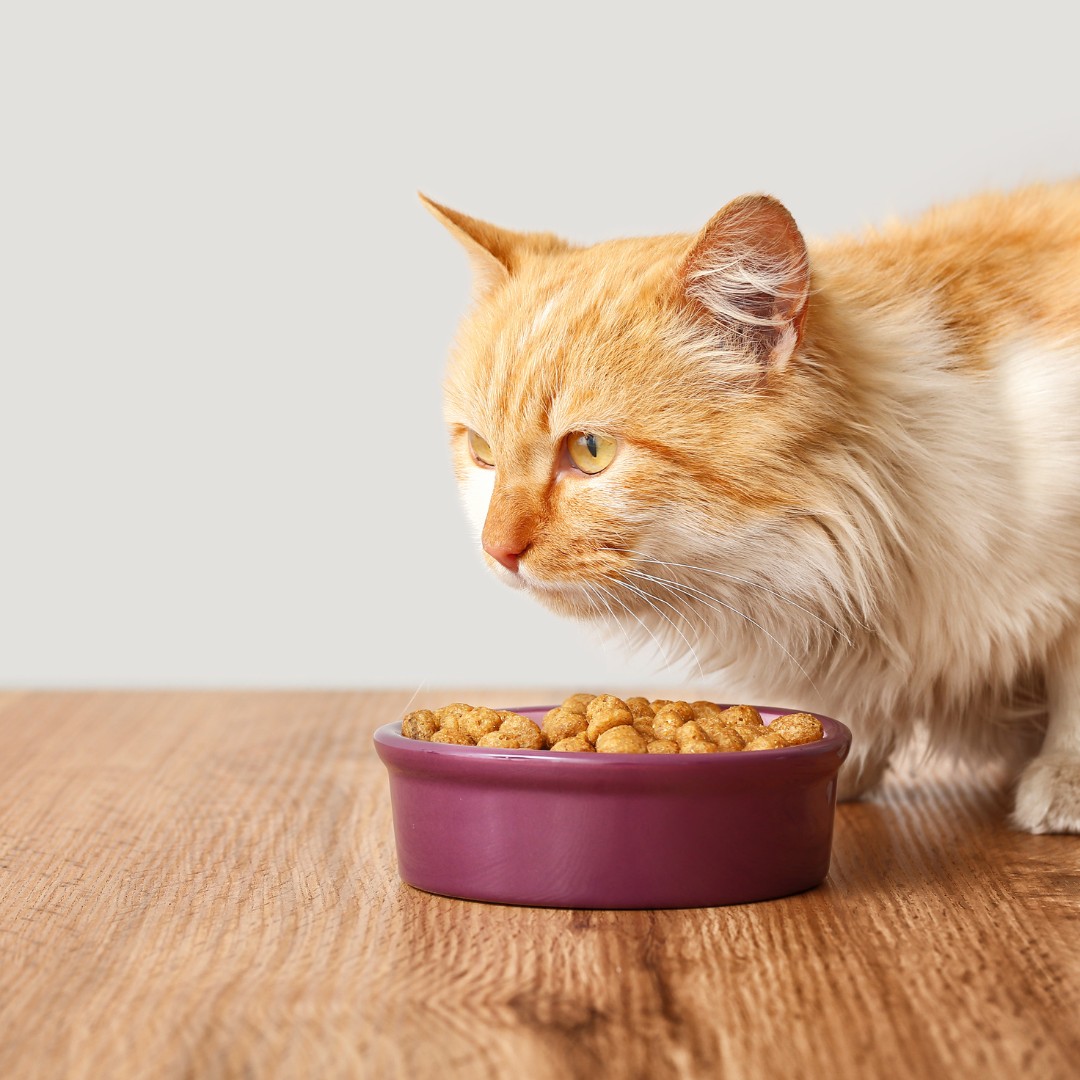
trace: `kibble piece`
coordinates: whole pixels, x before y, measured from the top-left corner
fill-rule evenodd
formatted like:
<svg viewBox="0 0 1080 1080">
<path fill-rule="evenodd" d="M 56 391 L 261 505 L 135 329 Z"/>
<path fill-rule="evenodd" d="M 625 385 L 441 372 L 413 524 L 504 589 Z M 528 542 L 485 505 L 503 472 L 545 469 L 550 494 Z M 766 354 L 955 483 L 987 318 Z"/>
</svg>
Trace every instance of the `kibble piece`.
<svg viewBox="0 0 1080 1080">
<path fill-rule="evenodd" d="M 720 717 L 724 722 L 729 724 L 744 723 L 761 726 L 763 722 L 760 714 L 754 707 L 746 705 L 735 705 L 720 711 Z"/>
<path fill-rule="evenodd" d="M 729 725 L 725 723 L 716 715 L 704 715 L 696 722 L 710 740 L 717 744 L 719 748 L 726 751 L 742 749 L 747 740 L 767 730 L 764 726 L 757 729 L 744 724 Z"/>
<path fill-rule="evenodd" d="M 681 747 L 689 742 L 702 741 L 710 741 L 696 721 L 691 720 L 683 724 L 676 733 L 675 740 Z"/>
<path fill-rule="evenodd" d="M 565 703 L 579 703 L 587 706 L 597 695 L 587 692 L 582 692 L 571 695 L 567 698 Z"/>
<path fill-rule="evenodd" d="M 768 732 L 768 728 L 764 725 L 758 726 L 740 723 L 733 726 L 732 730 L 735 731 L 744 742 L 748 742 L 760 737 Z"/>
<path fill-rule="evenodd" d="M 777 717 L 770 725 L 770 729 L 781 736 L 788 745 L 798 745 L 819 740 L 824 736 L 823 727 L 820 721 L 813 715 L 806 713 L 794 713 Z"/>
<path fill-rule="evenodd" d="M 632 726 L 648 741 L 652 741 L 656 739 L 656 734 L 650 718 L 638 717 L 634 719 Z"/>
<path fill-rule="evenodd" d="M 463 734 L 467 736 L 474 742 L 475 738 L 467 729 L 465 721 L 472 709 L 467 712 L 456 712 L 448 714 L 442 717 L 440 723 L 440 730 L 448 733 L 453 732 Z"/>
<path fill-rule="evenodd" d="M 700 722 L 703 718 L 718 717 L 723 711 L 720 706 L 715 703 L 702 700 L 690 703 L 690 706 L 694 713 L 694 718 Z"/>
<path fill-rule="evenodd" d="M 584 715 L 587 707 L 596 695 L 585 693 L 571 695 L 562 703 L 562 707 L 574 712 Z"/>
<path fill-rule="evenodd" d="M 713 743 L 707 740 L 702 739 L 700 740 L 688 740 L 679 744 L 679 753 L 684 754 L 711 753 L 718 753 L 718 747 Z"/>
<path fill-rule="evenodd" d="M 476 745 L 480 747 L 503 749 L 522 749 L 521 742 L 513 733 L 497 730 L 485 734 L 478 739 Z"/>
<path fill-rule="evenodd" d="M 764 734 L 758 736 L 746 743 L 745 750 L 750 751 L 777 749 L 781 749 L 787 745 L 784 739 L 778 732 L 772 731 L 766 728 Z"/>
<path fill-rule="evenodd" d="M 501 715 L 492 709 L 484 707 L 477 707 L 466 713 L 458 714 L 456 721 L 457 728 L 472 738 L 477 743 L 482 736 L 497 731 L 503 721 Z"/>
<path fill-rule="evenodd" d="M 632 727 L 628 725 L 621 725 L 605 730 L 600 734 L 595 743 L 596 751 L 600 753 L 633 753 L 638 754 L 647 752 L 647 744 L 645 739 Z"/>
<path fill-rule="evenodd" d="M 627 714 L 627 724 L 632 718 L 632 714 L 625 701 L 613 695 L 604 694 L 593 697 L 587 704 L 587 716 L 591 719 L 595 716 L 608 713 L 614 709 Z"/>
<path fill-rule="evenodd" d="M 434 715 L 440 729 L 455 730 L 460 730 L 459 722 L 462 717 L 472 711 L 472 706 L 461 702 L 445 706 L 435 711 Z"/>
<path fill-rule="evenodd" d="M 685 723 L 695 719 L 695 715 L 693 707 L 687 701 L 676 700 L 668 703 L 664 708 L 674 713 L 682 718 Z"/>
<path fill-rule="evenodd" d="M 443 728 L 433 734 L 430 741 L 434 743 L 461 745 L 475 745 L 473 740 L 461 730 Z"/>
<path fill-rule="evenodd" d="M 743 750 L 746 746 L 746 739 L 735 729 L 722 727 L 711 740 L 720 752 L 734 752 Z"/>
<path fill-rule="evenodd" d="M 539 727 L 529 719 L 515 714 L 505 719 L 498 730 L 516 737 L 520 742 L 521 748 L 539 750 L 544 748 L 544 740 Z"/>
<path fill-rule="evenodd" d="M 766 729 L 757 710 L 750 706 L 740 705 L 723 710 L 719 715 L 718 720 L 736 731 L 747 742 L 763 734 Z"/>
<path fill-rule="evenodd" d="M 682 727 L 686 720 L 681 711 L 673 707 L 673 702 L 660 707 L 654 716 L 652 726 L 657 738 L 666 740 L 675 739 L 677 731 Z"/>
<path fill-rule="evenodd" d="M 568 752 L 595 752 L 595 748 L 588 740 L 583 733 L 572 737 L 563 739 L 551 746 L 551 751 Z"/>
<path fill-rule="evenodd" d="M 643 697 L 633 697 L 626 699 L 625 703 L 630 710 L 635 719 L 646 718 L 650 719 L 654 716 L 656 711 L 647 699 Z"/>
<path fill-rule="evenodd" d="M 408 738 L 429 741 L 438 730 L 438 722 L 433 712 L 425 709 L 420 709 L 409 713 L 402 719 L 402 735 Z"/>
<path fill-rule="evenodd" d="M 588 740 L 595 745 L 600 735 L 606 731 L 618 726 L 631 725 L 633 717 L 625 702 L 611 695 L 599 695 L 590 702 L 587 708 L 588 727 L 587 734 Z"/>
<path fill-rule="evenodd" d="M 651 754 L 674 754 L 679 752 L 679 744 L 673 740 L 655 739 L 648 743 L 647 748 L 647 752 Z"/>
<path fill-rule="evenodd" d="M 435 711 L 436 717 L 440 722 L 449 716 L 470 711 L 472 706 L 466 703 L 456 702 L 442 707 Z"/>
<path fill-rule="evenodd" d="M 661 707 L 673 703 L 668 699 L 654 699 L 651 703 L 655 711 L 659 710 Z"/>
<path fill-rule="evenodd" d="M 714 742 L 725 732 L 733 731 L 734 729 L 725 724 L 714 715 L 701 715 L 695 721 L 708 738 Z"/>
<path fill-rule="evenodd" d="M 500 729 L 502 724 L 502 723 L 508 720 L 518 720 L 523 719 L 531 722 L 528 717 L 521 716 L 522 714 L 506 710 L 496 711 L 500 721 Z"/>
<path fill-rule="evenodd" d="M 542 722 L 542 734 L 546 745 L 551 748 L 558 742 L 580 735 L 584 735 L 588 725 L 585 716 L 560 707 L 549 711 Z"/>
</svg>

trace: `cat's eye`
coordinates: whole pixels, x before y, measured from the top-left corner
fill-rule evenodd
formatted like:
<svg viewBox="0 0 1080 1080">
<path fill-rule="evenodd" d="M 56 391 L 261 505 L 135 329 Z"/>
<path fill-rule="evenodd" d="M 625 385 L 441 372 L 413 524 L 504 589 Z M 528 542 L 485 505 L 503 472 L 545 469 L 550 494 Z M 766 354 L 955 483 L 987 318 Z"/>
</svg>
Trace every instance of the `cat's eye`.
<svg viewBox="0 0 1080 1080">
<path fill-rule="evenodd" d="M 601 472 L 611 464 L 616 452 L 616 440 L 608 436 L 585 432 L 574 432 L 567 437 L 567 450 L 574 465 L 583 472 L 592 475 Z"/>
<path fill-rule="evenodd" d="M 476 432 L 470 429 L 468 433 L 469 449 L 475 461 L 482 466 L 494 467 L 494 456 L 490 447 L 486 440 Z"/>
</svg>

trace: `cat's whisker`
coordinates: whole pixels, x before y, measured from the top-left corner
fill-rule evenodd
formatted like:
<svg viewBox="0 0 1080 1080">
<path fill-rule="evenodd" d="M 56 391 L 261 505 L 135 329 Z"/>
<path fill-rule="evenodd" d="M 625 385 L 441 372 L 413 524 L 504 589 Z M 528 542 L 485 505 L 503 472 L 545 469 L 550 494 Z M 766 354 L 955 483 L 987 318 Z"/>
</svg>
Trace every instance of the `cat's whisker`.
<svg viewBox="0 0 1080 1080">
<path fill-rule="evenodd" d="M 705 681 L 705 674 L 696 651 L 688 638 L 674 621 L 654 605 L 653 600 L 666 605 L 681 618 L 683 614 L 670 603 L 658 597 L 651 598 L 641 589 L 627 582 L 609 576 L 608 580 L 615 584 L 621 586 L 640 598 L 651 608 L 666 621 L 685 643 L 693 659 L 701 680 Z"/>
<path fill-rule="evenodd" d="M 616 626 L 622 634 L 627 650 L 632 651 L 635 647 L 635 643 L 625 623 L 615 612 L 608 600 L 597 585 L 590 586 L 586 583 L 582 583 L 593 598 L 592 603 L 593 609 L 610 632 L 611 626 Z M 641 623 L 644 629 L 648 632 L 648 627 Z M 613 595 L 610 599 L 618 600 Z M 620 604 L 623 609 L 627 610 L 624 605 Z M 658 642 L 656 647 L 660 648 Z"/>
<path fill-rule="evenodd" d="M 663 567 L 683 569 L 718 577 L 762 591 L 778 600 L 803 612 L 815 621 L 841 638 L 849 647 L 854 644 L 842 628 L 824 618 L 811 609 L 786 596 L 778 590 L 759 582 L 723 571 L 691 564 L 675 562 L 653 558 L 642 552 L 631 549 L 612 549 L 633 555 L 640 561 Z"/>
<path fill-rule="evenodd" d="M 812 610 L 771 587 L 759 582 L 726 572 L 690 564 L 675 562 L 653 558 L 635 549 L 607 548 L 613 551 L 634 556 L 637 561 L 644 562 L 663 567 L 683 569 L 718 577 L 759 590 L 801 611 L 825 628 L 840 637 L 849 647 L 853 647 L 853 642 L 843 629 L 827 620 Z"/>
<path fill-rule="evenodd" d="M 586 582 L 581 583 L 584 592 L 586 593 L 586 600 L 590 613 L 594 613 L 597 618 L 605 619 L 604 611 L 602 610 L 596 593 Z M 609 608 L 606 621 L 610 621 L 611 612 Z"/>
<path fill-rule="evenodd" d="M 672 582 L 667 579 L 655 577 L 639 571 L 634 572 L 634 576 L 650 582 L 661 587 L 675 599 L 687 605 L 687 613 L 694 616 L 700 623 L 703 629 L 716 636 L 715 626 L 699 611 L 694 608 L 690 602 L 693 598 L 672 588 Z M 640 587 L 636 587 L 638 591 L 642 591 Z M 653 598 L 660 600 L 659 596 Z M 681 615 L 686 614 L 680 610 Z"/>
<path fill-rule="evenodd" d="M 703 632 L 714 640 L 721 643 L 722 639 L 714 622 L 707 618 L 694 604 L 696 597 L 685 592 L 677 590 L 669 580 L 638 573 L 637 576 L 663 589 L 670 594 L 672 598 L 679 601 L 686 606 L 686 612 L 696 618 Z"/>
<path fill-rule="evenodd" d="M 629 614 L 634 615 L 626 607 L 626 605 L 620 602 L 619 598 L 609 593 L 597 584 L 590 588 L 603 592 L 608 598 L 604 600 L 604 604 L 610 614 L 610 618 L 619 626 L 623 633 L 628 647 L 633 648 L 633 642 L 627 629 L 624 621 L 615 614 L 608 601 L 612 600 L 619 604 L 620 608 Z M 648 630 L 648 628 L 638 620 L 639 624 L 644 629 Z M 657 646 L 659 649 L 659 642 Z"/>
<path fill-rule="evenodd" d="M 624 603 L 621 599 L 598 583 L 594 586 L 599 589 L 601 593 L 615 602 L 642 627 L 653 641 L 665 666 L 669 668 L 674 666 L 670 657 L 660 641 L 646 622 Z"/>
<path fill-rule="evenodd" d="M 592 587 L 608 598 L 604 602 L 613 619 L 620 625 L 629 645 L 630 639 L 623 621 L 617 617 L 607 600 L 613 601 L 618 604 L 620 608 L 633 618 L 642 629 L 646 631 L 652 639 L 665 663 L 668 664 L 668 658 L 663 649 L 661 644 L 646 624 L 616 596 L 597 583 Z"/>
<path fill-rule="evenodd" d="M 706 606 L 718 611 L 722 608 L 738 616 L 759 630 L 777 646 L 804 677 L 815 693 L 820 693 L 818 686 L 805 668 L 788 648 L 764 626 L 737 608 L 716 597 L 683 583 L 668 580 L 662 583 L 669 587 L 684 592 Z M 640 571 L 631 570 L 625 572 L 659 583 L 659 579 Z"/>
<path fill-rule="evenodd" d="M 598 606 L 587 585 L 583 583 L 583 590 L 586 594 L 584 598 L 586 603 L 587 608 L 590 614 L 594 614 L 598 617 L 602 616 Z"/>
<path fill-rule="evenodd" d="M 426 687 L 428 679 L 424 679 L 417 687 L 402 710 L 401 710 L 403 714 L 408 713 L 413 703 L 422 690 Z"/>
<path fill-rule="evenodd" d="M 629 634 L 622 620 L 617 617 L 605 600 L 604 605 L 608 612 L 608 616 L 605 620 L 609 625 L 613 623 L 618 626 L 622 633 L 628 649 L 633 647 Z M 600 618 L 605 618 L 598 602 L 598 594 L 593 586 L 586 582 L 581 582 L 591 598 L 590 606 Z"/>
</svg>

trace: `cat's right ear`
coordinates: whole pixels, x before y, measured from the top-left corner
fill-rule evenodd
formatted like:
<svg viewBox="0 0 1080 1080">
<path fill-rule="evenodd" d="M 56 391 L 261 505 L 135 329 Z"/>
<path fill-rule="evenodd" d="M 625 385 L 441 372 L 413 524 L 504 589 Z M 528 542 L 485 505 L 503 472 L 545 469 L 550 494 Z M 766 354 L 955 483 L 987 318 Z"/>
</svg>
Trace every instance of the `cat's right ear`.
<svg viewBox="0 0 1080 1080">
<path fill-rule="evenodd" d="M 762 194 L 737 198 L 718 212 L 698 235 L 680 270 L 679 284 L 683 299 L 722 336 L 754 352 L 764 364 L 781 371 L 801 341 L 810 290 L 809 260 L 805 242 L 791 214 L 778 200 Z"/>
<path fill-rule="evenodd" d="M 515 267 L 515 254 L 523 238 L 518 234 L 481 221 L 439 204 L 418 192 L 420 200 L 463 246 L 468 254 L 473 273 L 475 297 L 479 299 L 508 280 Z"/>
</svg>

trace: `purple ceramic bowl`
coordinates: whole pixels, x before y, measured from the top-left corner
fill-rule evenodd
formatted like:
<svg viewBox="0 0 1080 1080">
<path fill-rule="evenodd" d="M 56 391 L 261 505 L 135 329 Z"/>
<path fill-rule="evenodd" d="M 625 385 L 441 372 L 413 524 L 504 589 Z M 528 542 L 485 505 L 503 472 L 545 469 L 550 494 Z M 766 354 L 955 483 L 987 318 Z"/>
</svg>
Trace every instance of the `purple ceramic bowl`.
<svg viewBox="0 0 1080 1080">
<path fill-rule="evenodd" d="M 388 769 L 400 875 L 405 882 L 425 891 L 453 897 L 520 905 L 579 908 L 668 908 L 722 905 L 776 898 L 812 888 L 823 880 L 829 868 L 838 770 L 850 747 L 850 731 L 837 721 L 819 715 L 825 734 L 818 742 L 776 750 L 695 755 L 630 755 L 491 749 L 416 741 L 401 736 L 399 722 L 379 727 L 374 736 L 378 754 Z M 549 707 L 514 709 L 539 723 Z M 759 709 L 766 723 L 791 710 Z"/>
</svg>

